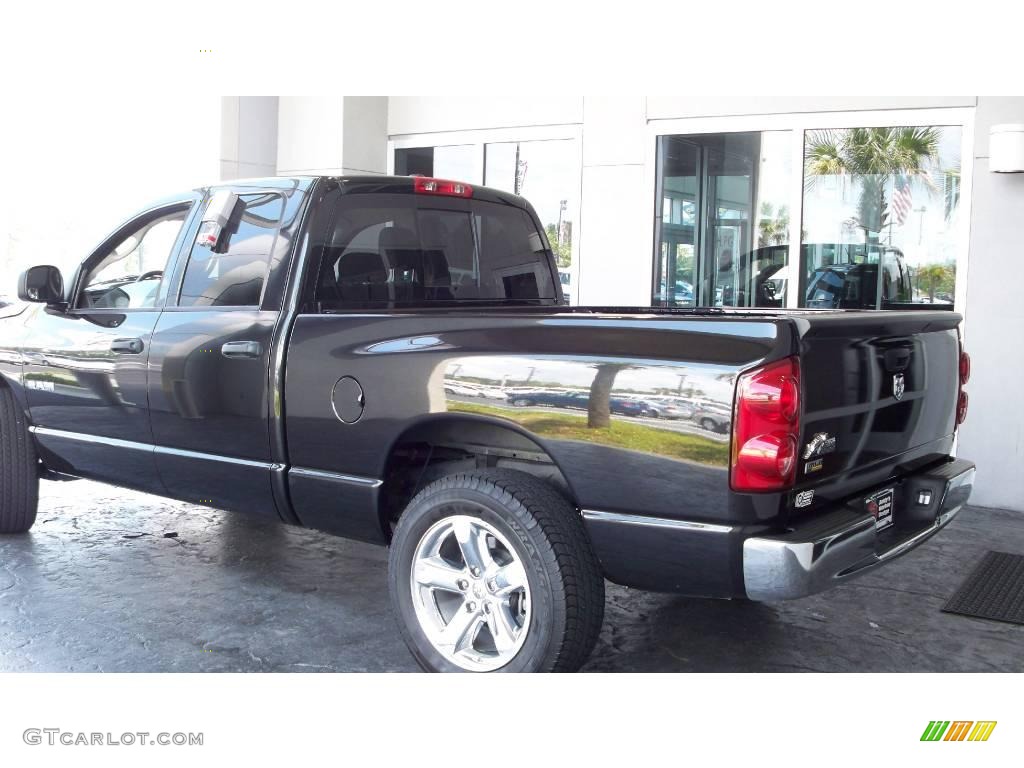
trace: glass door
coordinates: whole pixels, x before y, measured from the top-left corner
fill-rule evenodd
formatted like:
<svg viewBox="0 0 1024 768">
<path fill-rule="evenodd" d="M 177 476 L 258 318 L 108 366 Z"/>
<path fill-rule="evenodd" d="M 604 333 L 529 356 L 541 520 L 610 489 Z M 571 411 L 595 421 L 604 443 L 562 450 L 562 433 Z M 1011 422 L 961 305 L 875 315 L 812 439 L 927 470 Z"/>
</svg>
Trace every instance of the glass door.
<svg viewBox="0 0 1024 768">
<path fill-rule="evenodd" d="M 753 173 L 759 140 L 759 134 L 737 134 L 705 139 L 706 203 L 706 222 L 704 242 L 705 279 L 701 291 L 702 306 L 747 306 L 748 292 L 745 285 L 749 278 L 741 267 L 749 257 L 752 246 L 750 239 L 750 222 L 752 205 Z"/>
<path fill-rule="evenodd" d="M 659 201 L 653 294 L 653 304 L 671 306 L 778 306 L 783 297 L 769 279 L 785 267 L 789 221 L 785 198 L 791 172 L 786 132 L 752 132 L 659 137 L 658 168 Z"/>
<path fill-rule="evenodd" d="M 659 233 L 653 294 L 653 304 L 659 305 L 691 307 L 696 305 L 697 250 L 700 214 L 700 187 L 702 154 L 700 145 L 683 137 L 667 137 L 659 143 L 659 188 L 661 192 L 658 208 Z"/>
</svg>

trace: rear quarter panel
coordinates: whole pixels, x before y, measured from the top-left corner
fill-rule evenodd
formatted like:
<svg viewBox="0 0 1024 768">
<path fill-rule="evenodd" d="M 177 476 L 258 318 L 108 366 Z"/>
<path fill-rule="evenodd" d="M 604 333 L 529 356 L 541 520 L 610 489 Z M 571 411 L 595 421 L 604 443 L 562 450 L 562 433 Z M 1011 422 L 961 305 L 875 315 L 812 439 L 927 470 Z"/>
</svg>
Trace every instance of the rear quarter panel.
<svg viewBox="0 0 1024 768">
<path fill-rule="evenodd" d="M 772 320 L 601 316 L 515 312 L 421 312 L 402 314 L 299 315 L 289 342 L 285 390 L 286 437 L 293 473 L 338 472 L 353 479 L 352 488 L 329 493 L 307 480 L 289 483 L 298 518 L 306 522 L 315 505 L 330 502 L 334 525 L 316 524 L 365 539 L 376 523 L 373 493 L 354 486 L 382 478 L 389 452 L 407 429 L 431 419 L 483 419 L 527 434 L 557 462 L 580 508 L 712 522 L 739 518 L 751 522 L 777 513 L 778 505 L 734 504 L 728 486 L 728 435 L 705 431 L 697 423 L 611 414 L 608 426 L 588 426 L 590 406 L 514 406 L 515 392 L 526 390 L 574 391 L 592 398 L 641 398 L 654 395 L 714 403 L 730 409 L 737 372 L 766 359 L 791 354 L 793 342 L 789 324 Z M 331 396 L 335 383 L 344 375 L 357 379 L 365 395 L 365 408 L 356 423 L 342 423 L 333 410 Z M 483 393 L 477 397 L 466 393 L 475 387 Z"/>
</svg>

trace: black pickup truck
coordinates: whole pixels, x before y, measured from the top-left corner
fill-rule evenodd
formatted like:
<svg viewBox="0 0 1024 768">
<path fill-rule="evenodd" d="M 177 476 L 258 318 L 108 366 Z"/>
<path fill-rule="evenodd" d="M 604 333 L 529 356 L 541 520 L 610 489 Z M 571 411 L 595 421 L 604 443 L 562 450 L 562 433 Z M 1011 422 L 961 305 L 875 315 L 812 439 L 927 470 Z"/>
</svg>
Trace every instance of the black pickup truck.
<svg viewBox="0 0 1024 768">
<path fill-rule="evenodd" d="M 67 285 L 54 266 L 33 267 L 20 277 L 19 302 L 0 310 L 0 532 L 25 532 L 35 521 L 39 478 L 87 478 L 390 546 L 389 587 L 402 632 L 416 660 L 427 670 L 572 670 L 584 663 L 603 620 L 604 579 L 637 588 L 719 598 L 765 601 L 795 598 L 832 587 L 915 547 L 948 523 L 967 501 L 974 478 L 973 463 L 952 457 L 957 426 L 966 414 L 969 360 L 960 347 L 958 314 L 944 311 L 874 312 L 566 307 L 550 245 L 529 203 L 500 191 L 432 178 L 298 177 L 238 182 L 173 196 L 131 217 L 86 258 Z M 667 419 L 623 403 L 673 402 L 678 418 Z M 715 430 L 699 421 L 716 412 Z"/>
</svg>

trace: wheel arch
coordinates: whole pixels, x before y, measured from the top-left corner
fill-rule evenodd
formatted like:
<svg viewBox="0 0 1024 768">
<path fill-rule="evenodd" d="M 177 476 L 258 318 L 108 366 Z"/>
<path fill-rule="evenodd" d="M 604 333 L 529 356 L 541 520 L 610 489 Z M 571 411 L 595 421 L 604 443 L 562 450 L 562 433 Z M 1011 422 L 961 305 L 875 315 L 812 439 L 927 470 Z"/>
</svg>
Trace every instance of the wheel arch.
<svg viewBox="0 0 1024 768">
<path fill-rule="evenodd" d="M 578 511 L 579 506 L 572 482 L 544 441 L 519 425 L 491 417 L 475 414 L 445 413 L 426 416 L 407 426 L 391 443 L 386 454 L 382 475 L 384 479 L 378 502 L 379 521 L 386 539 L 390 541 L 392 528 L 405 504 L 419 489 L 440 475 L 463 468 L 499 467 L 516 469 L 552 482 Z"/>
<path fill-rule="evenodd" d="M 24 385 L 20 375 L 13 375 L 7 371 L 0 371 L 0 389 L 5 389 L 10 391 L 23 414 L 27 426 L 32 425 L 31 414 Z"/>
</svg>

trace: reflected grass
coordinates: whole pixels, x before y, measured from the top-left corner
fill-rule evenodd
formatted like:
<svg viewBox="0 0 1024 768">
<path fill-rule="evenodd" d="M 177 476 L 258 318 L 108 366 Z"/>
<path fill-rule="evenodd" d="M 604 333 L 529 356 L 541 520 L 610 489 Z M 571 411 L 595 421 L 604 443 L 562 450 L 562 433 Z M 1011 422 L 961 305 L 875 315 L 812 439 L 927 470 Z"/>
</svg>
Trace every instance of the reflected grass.
<svg viewBox="0 0 1024 768">
<path fill-rule="evenodd" d="M 728 466 L 729 450 L 728 443 L 718 442 L 702 436 L 675 432 L 635 423 L 615 421 L 607 428 L 589 428 L 586 415 L 559 413 L 545 413 L 456 401 L 448 401 L 448 411 L 493 416 L 510 420 L 541 437 L 568 440 L 577 440 L 638 451 L 720 467 Z"/>
</svg>

